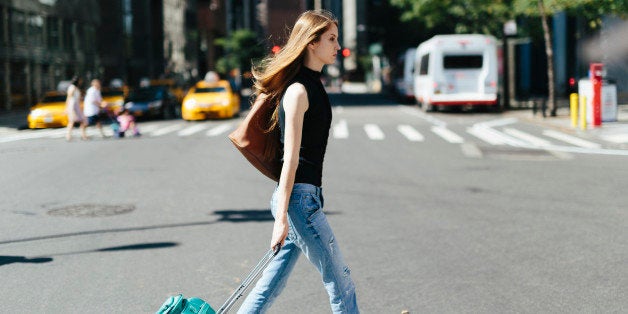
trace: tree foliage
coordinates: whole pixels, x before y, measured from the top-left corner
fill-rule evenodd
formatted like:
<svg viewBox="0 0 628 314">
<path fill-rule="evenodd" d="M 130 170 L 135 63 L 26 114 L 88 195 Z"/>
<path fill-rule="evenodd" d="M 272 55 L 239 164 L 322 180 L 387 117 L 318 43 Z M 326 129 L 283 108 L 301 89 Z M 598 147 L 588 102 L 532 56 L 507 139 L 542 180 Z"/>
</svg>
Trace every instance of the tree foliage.
<svg viewBox="0 0 628 314">
<path fill-rule="evenodd" d="M 501 34 L 502 25 L 507 20 L 513 18 L 513 13 L 511 9 L 511 0 L 399 0 L 391 0 L 392 4 L 400 8 L 403 12 L 401 16 L 401 21 L 421 20 L 427 28 L 438 28 L 445 29 L 452 33 L 478 33 L 496 35 Z"/>
<path fill-rule="evenodd" d="M 233 31 L 230 37 L 222 38 L 215 39 L 215 45 L 222 47 L 224 51 L 224 55 L 217 60 L 216 69 L 219 73 L 227 73 L 233 69 L 239 69 L 245 71 L 249 70 L 253 61 L 264 57 L 265 53 L 265 48 L 258 40 L 255 32 L 244 29 Z"/>
<path fill-rule="evenodd" d="M 602 15 L 611 14 L 626 18 L 628 14 L 628 0 L 542 0 L 549 16 L 558 11 L 566 11 L 569 15 L 578 16 L 584 19 L 589 28 L 596 29 L 600 27 L 602 23 Z M 517 15 L 532 16 L 539 16 L 538 4 L 538 0 L 513 0 L 513 10 Z"/>
</svg>

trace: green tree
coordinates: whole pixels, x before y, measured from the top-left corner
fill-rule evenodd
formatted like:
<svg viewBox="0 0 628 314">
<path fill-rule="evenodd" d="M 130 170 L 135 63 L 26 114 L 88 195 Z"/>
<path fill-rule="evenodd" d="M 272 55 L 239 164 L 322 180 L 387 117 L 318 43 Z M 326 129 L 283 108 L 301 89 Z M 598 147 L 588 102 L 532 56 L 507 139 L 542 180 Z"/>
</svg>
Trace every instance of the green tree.
<svg viewBox="0 0 628 314">
<path fill-rule="evenodd" d="M 445 29 L 453 33 L 480 33 L 484 34 L 497 35 L 501 34 L 501 30 L 504 22 L 513 17 L 513 13 L 511 9 L 511 0 L 399 0 L 390 0 L 392 4 L 402 10 L 401 21 L 421 20 L 427 28 L 434 28 Z"/>
<path fill-rule="evenodd" d="M 249 30 L 242 29 L 232 32 L 231 36 L 224 38 L 219 38 L 215 40 L 216 45 L 222 47 L 224 51 L 224 55 L 217 60 L 216 69 L 219 73 L 225 74 L 234 69 L 239 69 L 242 71 L 246 71 L 250 70 L 252 62 L 265 56 L 265 47 L 259 42 L 255 33 Z"/>
<path fill-rule="evenodd" d="M 565 11 L 569 13 L 583 17 L 587 22 L 588 26 L 593 29 L 600 27 L 602 24 L 602 16 L 608 14 L 614 14 L 624 16 L 628 13 L 628 1 L 624 0 L 514 0 L 513 7 L 513 11 L 518 14 L 529 16 L 536 16 L 540 17 L 543 28 L 544 38 L 548 68 L 547 70 L 548 80 L 548 106 L 551 116 L 556 116 L 557 108 L 555 98 L 554 76 L 552 35 L 549 28 L 548 18 L 556 12 Z"/>
</svg>

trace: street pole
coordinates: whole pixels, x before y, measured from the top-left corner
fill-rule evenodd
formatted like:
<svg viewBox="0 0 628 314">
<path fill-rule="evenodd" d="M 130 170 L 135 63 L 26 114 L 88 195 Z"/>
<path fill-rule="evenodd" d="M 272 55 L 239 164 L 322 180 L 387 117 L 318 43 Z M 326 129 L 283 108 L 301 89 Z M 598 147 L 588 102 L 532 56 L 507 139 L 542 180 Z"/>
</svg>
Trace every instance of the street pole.
<svg viewBox="0 0 628 314">
<path fill-rule="evenodd" d="M 543 0 L 538 0 L 538 6 L 542 20 L 542 24 L 544 32 L 544 37 L 546 50 L 547 62 L 548 70 L 547 68 L 548 80 L 548 106 L 550 110 L 550 116 L 556 116 L 556 108 L 554 88 L 554 73 L 553 50 L 551 40 L 551 35 L 547 21 L 547 17 L 544 5 Z"/>
</svg>

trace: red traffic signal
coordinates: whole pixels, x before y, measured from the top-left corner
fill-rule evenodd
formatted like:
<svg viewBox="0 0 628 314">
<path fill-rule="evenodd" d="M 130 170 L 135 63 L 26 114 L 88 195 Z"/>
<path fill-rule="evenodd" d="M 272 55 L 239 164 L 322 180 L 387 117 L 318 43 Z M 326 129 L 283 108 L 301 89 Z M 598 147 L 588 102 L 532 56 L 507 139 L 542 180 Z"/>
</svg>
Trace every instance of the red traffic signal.
<svg viewBox="0 0 628 314">
<path fill-rule="evenodd" d="M 341 52 L 343 57 L 349 57 L 351 54 L 351 50 L 349 48 L 345 48 L 341 50 L 343 51 Z"/>
<path fill-rule="evenodd" d="M 271 52 L 274 54 L 277 54 L 281 49 L 281 47 L 277 45 L 276 45 L 271 48 Z"/>
</svg>

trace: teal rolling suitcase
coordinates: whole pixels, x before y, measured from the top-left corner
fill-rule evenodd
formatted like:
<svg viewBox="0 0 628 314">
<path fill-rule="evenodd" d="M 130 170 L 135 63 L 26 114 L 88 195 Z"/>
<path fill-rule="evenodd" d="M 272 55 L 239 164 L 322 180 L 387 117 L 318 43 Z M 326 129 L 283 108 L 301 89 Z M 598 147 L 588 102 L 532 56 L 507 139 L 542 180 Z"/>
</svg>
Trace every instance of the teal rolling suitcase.
<svg viewBox="0 0 628 314">
<path fill-rule="evenodd" d="M 223 314 L 228 312 L 228 311 L 244 293 L 244 292 L 248 287 L 259 275 L 263 271 L 276 255 L 279 251 L 279 247 L 275 250 L 269 250 L 255 267 L 251 271 L 247 277 L 242 282 L 238 288 L 221 307 L 217 312 L 206 302 L 199 298 L 186 298 L 181 294 L 169 297 L 163 304 L 155 314 Z"/>
</svg>

